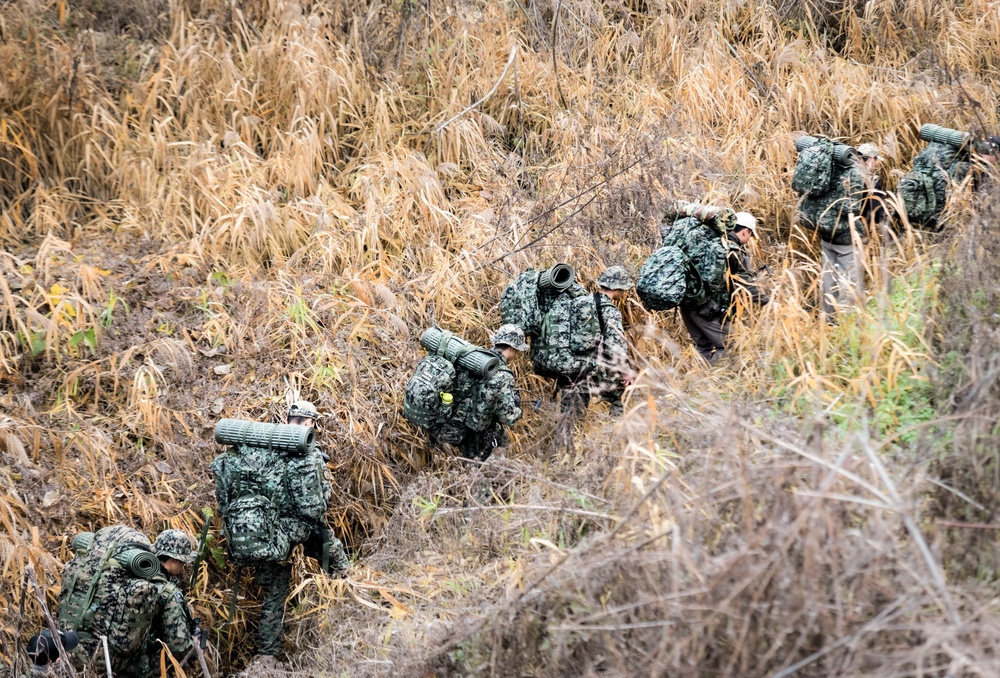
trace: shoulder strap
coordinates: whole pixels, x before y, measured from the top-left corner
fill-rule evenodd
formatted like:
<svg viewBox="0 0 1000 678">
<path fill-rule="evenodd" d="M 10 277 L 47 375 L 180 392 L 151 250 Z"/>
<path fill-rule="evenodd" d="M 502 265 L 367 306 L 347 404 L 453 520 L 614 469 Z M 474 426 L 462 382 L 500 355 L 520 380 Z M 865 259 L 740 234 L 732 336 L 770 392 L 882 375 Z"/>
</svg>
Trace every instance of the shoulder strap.
<svg viewBox="0 0 1000 678">
<path fill-rule="evenodd" d="M 602 310 L 602 298 L 603 294 L 600 292 L 594 292 L 593 297 L 594 301 L 601 334 L 602 340 L 606 330 L 604 316 Z"/>
</svg>

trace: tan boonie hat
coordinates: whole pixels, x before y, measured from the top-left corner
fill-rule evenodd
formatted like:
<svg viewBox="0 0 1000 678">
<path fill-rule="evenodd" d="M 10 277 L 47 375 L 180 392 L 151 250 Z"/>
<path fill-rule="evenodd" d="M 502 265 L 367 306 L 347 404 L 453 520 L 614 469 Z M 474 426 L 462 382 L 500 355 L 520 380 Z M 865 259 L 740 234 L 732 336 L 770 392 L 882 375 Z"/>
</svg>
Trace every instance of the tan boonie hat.
<svg viewBox="0 0 1000 678">
<path fill-rule="evenodd" d="M 167 557 L 189 564 L 194 561 L 196 554 L 189 537 L 182 531 L 175 529 L 167 529 L 160 533 L 152 546 L 153 553 L 158 556 Z"/>
<path fill-rule="evenodd" d="M 512 324 L 507 324 L 500 327 L 491 337 L 492 344 L 494 348 L 500 345 L 506 345 L 518 351 L 526 351 L 529 347 L 525 339 L 524 334 L 520 327 Z"/>
<path fill-rule="evenodd" d="M 300 400 L 292 404 L 289 409 L 287 415 L 289 417 L 297 417 L 308 418 L 316 420 L 320 417 L 320 415 L 317 409 L 310 401 Z"/>
<path fill-rule="evenodd" d="M 749 229 L 754 237 L 758 237 L 757 224 L 756 218 L 748 212 L 737 212 L 735 216 L 737 226 L 740 226 Z"/>
<path fill-rule="evenodd" d="M 611 266 L 599 275 L 596 281 L 599 286 L 605 289 L 614 290 L 628 290 L 633 287 L 633 283 L 626 270 L 623 266 Z"/>
<path fill-rule="evenodd" d="M 858 153 L 865 159 L 874 158 L 881 159 L 881 151 L 879 147 L 872 143 L 864 143 L 857 147 Z"/>
</svg>

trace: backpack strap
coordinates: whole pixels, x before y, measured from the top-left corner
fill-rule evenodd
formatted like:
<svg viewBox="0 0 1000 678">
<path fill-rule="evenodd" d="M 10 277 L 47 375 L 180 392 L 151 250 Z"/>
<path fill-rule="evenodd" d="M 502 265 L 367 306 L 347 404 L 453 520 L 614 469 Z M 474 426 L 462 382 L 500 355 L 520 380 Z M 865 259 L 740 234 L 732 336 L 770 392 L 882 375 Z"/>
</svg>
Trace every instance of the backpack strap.
<svg viewBox="0 0 1000 678">
<path fill-rule="evenodd" d="M 74 629 L 80 629 L 87 612 L 91 606 L 99 582 L 109 562 L 120 548 L 128 543 L 124 541 L 119 542 L 115 542 L 109 546 L 100 563 L 91 578 L 89 587 L 74 621 Z"/>
</svg>

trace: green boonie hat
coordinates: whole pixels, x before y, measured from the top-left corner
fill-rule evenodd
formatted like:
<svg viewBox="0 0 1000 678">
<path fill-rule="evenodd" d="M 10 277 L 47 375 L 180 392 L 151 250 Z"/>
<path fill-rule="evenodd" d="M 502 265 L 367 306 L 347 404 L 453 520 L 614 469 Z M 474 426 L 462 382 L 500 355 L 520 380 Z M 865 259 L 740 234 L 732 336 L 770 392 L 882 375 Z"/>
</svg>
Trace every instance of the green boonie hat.
<svg viewBox="0 0 1000 678">
<path fill-rule="evenodd" d="M 299 417 L 308 418 L 316 420 L 320 417 L 320 415 L 316 407 L 310 401 L 300 400 L 291 405 L 287 413 L 287 417 Z"/>
<path fill-rule="evenodd" d="M 596 281 L 599 286 L 605 289 L 616 290 L 628 290 L 633 287 L 633 283 L 624 266 L 612 266 L 600 274 Z"/>
<path fill-rule="evenodd" d="M 152 546 L 153 553 L 158 556 L 168 557 L 189 564 L 194 561 L 196 554 L 189 537 L 182 531 L 175 529 L 167 529 L 160 533 Z"/>
<path fill-rule="evenodd" d="M 507 324 L 502 326 L 492 335 L 491 339 L 493 347 L 500 345 L 507 345 L 518 351 L 526 351 L 529 347 L 525 340 L 524 334 L 521 328 L 512 324 Z"/>
</svg>

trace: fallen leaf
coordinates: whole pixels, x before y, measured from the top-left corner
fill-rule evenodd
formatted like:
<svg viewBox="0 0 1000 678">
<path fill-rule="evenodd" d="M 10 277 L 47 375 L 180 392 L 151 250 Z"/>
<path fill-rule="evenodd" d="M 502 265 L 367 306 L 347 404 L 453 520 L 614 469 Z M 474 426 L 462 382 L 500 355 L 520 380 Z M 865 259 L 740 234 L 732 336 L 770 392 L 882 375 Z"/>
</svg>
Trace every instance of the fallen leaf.
<svg viewBox="0 0 1000 678">
<path fill-rule="evenodd" d="M 213 414 L 219 414 L 223 411 L 224 407 L 224 400 L 220 398 L 214 401 L 210 409 Z"/>
<path fill-rule="evenodd" d="M 159 471 L 164 474 L 169 474 L 173 472 L 173 470 L 169 464 L 163 461 L 159 461 L 154 464 L 154 467 Z"/>
<path fill-rule="evenodd" d="M 218 365 L 213 368 L 213 370 L 216 375 L 225 375 L 231 373 L 231 366 L 227 364 L 222 365 Z"/>
<path fill-rule="evenodd" d="M 60 496 L 57 491 L 52 490 L 45 493 L 42 500 L 42 508 L 48 508 L 52 506 L 60 500 Z"/>
</svg>

